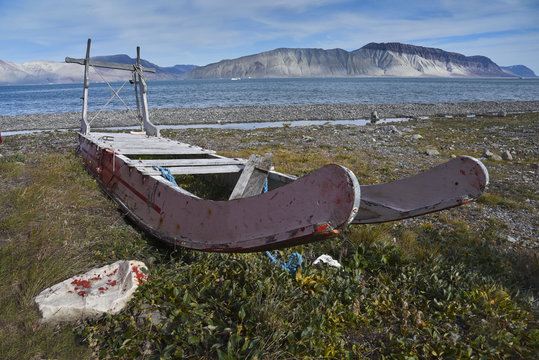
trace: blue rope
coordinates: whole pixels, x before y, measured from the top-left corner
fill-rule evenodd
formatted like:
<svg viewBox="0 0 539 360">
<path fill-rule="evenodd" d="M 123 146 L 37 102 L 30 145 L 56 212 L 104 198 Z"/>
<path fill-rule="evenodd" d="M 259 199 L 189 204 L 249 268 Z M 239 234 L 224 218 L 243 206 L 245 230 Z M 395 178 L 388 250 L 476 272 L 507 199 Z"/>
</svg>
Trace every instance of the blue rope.
<svg viewBox="0 0 539 360">
<path fill-rule="evenodd" d="M 171 170 L 168 168 L 162 167 L 155 165 L 152 167 L 157 170 L 160 170 L 161 172 L 162 177 L 168 180 L 174 184 L 174 185 L 178 186 L 174 178 L 171 173 Z"/>
<path fill-rule="evenodd" d="M 264 186 L 263 193 L 267 193 L 268 191 L 268 179 L 266 178 Z"/>
<path fill-rule="evenodd" d="M 278 264 L 284 269 L 288 271 L 291 275 L 295 275 L 297 271 L 297 268 L 301 265 L 302 261 L 302 256 L 298 253 L 294 253 L 290 256 L 289 260 L 285 263 L 285 262 L 281 260 L 277 260 L 278 254 L 276 251 L 273 255 L 268 251 L 266 251 L 266 255 L 269 257 L 272 262 Z"/>
</svg>

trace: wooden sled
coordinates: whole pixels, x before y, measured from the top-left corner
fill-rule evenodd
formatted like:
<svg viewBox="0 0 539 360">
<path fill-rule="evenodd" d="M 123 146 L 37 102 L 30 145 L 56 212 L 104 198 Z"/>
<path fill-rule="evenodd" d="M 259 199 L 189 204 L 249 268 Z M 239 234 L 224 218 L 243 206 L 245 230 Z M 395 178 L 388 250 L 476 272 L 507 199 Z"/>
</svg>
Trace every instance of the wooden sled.
<svg viewBox="0 0 539 360">
<path fill-rule="evenodd" d="M 84 164 L 105 191 L 137 225 L 152 235 L 171 244 L 198 250 L 218 252 L 245 252 L 275 249 L 335 237 L 350 223 L 367 223 L 397 220 L 460 205 L 477 197 L 488 183 L 488 173 L 479 161 L 469 157 L 461 157 L 410 178 L 386 184 L 361 187 L 352 171 L 338 165 L 327 165 L 300 178 L 273 171 L 270 160 L 259 156 L 252 156 L 249 160 L 228 158 L 217 155 L 214 151 L 163 138 L 149 119 L 144 72 L 153 70 L 140 66 L 140 51 L 137 47 L 137 63 L 131 65 L 95 61 L 90 58 L 90 39 L 85 59 L 66 58 L 66 62 L 84 65 L 85 73 L 81 127 L 79 145 Z M 87 117 L 87 107 L 90 67 L 101 67 L 131 71 L 137 102 L 137 114 L 141 121 L 141 132 L 123 133 L 92 132 Z M 194 194 L 175 182 L 177 177 L 188 176 L 210 181 L 218 186 L 227 186 L 230 194 L 227 199 L 208 199 Z"/>
</svg>

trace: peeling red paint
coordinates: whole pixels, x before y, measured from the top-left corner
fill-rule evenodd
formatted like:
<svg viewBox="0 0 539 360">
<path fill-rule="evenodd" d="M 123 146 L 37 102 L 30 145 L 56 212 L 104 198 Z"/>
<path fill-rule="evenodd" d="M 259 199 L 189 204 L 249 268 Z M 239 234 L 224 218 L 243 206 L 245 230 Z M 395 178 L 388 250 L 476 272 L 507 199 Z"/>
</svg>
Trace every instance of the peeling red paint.
<svg viewBox="0 0 539 360">
<path fill-rule="evenodd" d="M 315 230 L 315 232 L 321 232 L 325 230 L 329 227 L 329 224 L 326 224 L 318 226 Z"/>
<path fill-rule="evenodd" d="M 86 295 L 88 294 L 84 291 L 79 291 L 77 294 L 82 297 L 88 296 Z"/>
</svg>

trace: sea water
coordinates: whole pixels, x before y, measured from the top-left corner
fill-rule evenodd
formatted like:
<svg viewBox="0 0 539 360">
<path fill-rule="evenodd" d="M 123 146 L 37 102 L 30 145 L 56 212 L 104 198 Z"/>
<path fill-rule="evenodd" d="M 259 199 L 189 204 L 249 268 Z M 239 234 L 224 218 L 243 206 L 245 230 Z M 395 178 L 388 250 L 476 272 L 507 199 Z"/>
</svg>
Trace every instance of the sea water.
<svg viewBox="0 0 539 360">
<path fill-rule="evenodd" d="M 244 79 L 238 80 L 222 79 L 161 81 L 148 81 L 148 101 L 150 108 L 189 108 L 267 105 L 344 104 L 428 103 L 486 101 L 516 101 L 539 100 L 539 79 L 497 78 L 410 78 L 379 77 L 375 78 L 298 78 L 276 79 Z M 49 85 L 22 85 L 0 86 L 0 115 L 23 115 L 27 114 L 80 112 L 82 104 L 82 84 L 51 84 Z M 107 101 L 111 100 L 104 110 L 116 110 L 125 109 L 125 105 L 114 96 L 106 83 L 90 83 L 89 94 L 89 111 L 99 111 Z M 115 82 L 111 86 L 117 90 L 123 85 L 120 95 L 127 106 L 132 109 L 136 108 L 133 85 L 129 83 Z"/>
</svg>

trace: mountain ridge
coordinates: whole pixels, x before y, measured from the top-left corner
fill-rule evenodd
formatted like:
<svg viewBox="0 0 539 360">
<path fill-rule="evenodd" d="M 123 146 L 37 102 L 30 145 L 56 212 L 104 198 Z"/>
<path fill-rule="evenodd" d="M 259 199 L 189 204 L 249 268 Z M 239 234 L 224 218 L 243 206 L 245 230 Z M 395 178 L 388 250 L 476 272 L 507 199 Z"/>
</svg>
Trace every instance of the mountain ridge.
<svg viewBox="0 0 539 360">
<path fill-rule="evenodd" d="M 350 52 L 339 48 L 326 50 L 314 48 L 281 48 L 233 59 L 226 60 L 196 68 L 184 74 L 184 78 L 280 77 L 294 77 L 311 76 L 315 77 L 332 76 L 434 76 L 449 77 L 453 76 L 470 77 L 507 77 L 515 75 L 502 69 L 486 56 L 468 56 L 435 48 L 430 48 L 398 43 L 369 43 L 361 48 Z"/>
<path fill-rule="evenodd" d="M 534 72 L 523 65 L 500 67 L 487 57 L 478 55 L 469 56 L 436 48 L 431 48 L 399 43 L 377 43 L 371 42 L 356 50 L 350 51 L 338 48 L 325 50 L 320 48 L 279 48 L 233 59 L 227 59 L 203 66 L 189 65 L 177 65 L 170 67 L 162 67 L 141 58 L 142 66 L 156 68 L 156 73 L 147 73 L 146 78 L 150 80 L 201 79 L 207 78 L 324 77 L 389 76 L 418 77 L 425 76 L 442 77 L 536 77 Z M 20 64 L 0 60 L 0 85 L 15 84 L 38 84 L 83 82 L 83 73 L 79 65 L 39 60 Z M 134 64 L 136 60 L 124 54 L 91 57 L 96 60 Z M 127 77 L 125 72 L 108 69 L 98 69 L 99 73 L 109 81 L 123 81 Z M 94 76 L 91 81 L 103 81 L 100 76 Z"/>
</svg>

